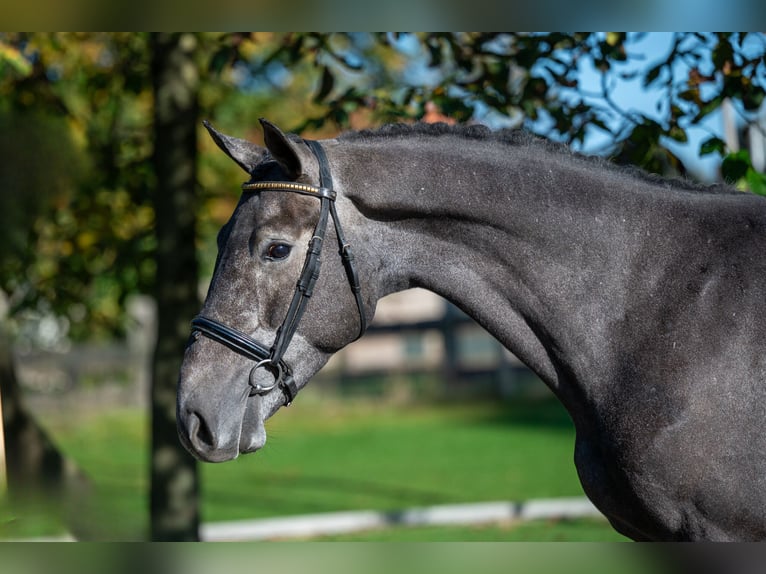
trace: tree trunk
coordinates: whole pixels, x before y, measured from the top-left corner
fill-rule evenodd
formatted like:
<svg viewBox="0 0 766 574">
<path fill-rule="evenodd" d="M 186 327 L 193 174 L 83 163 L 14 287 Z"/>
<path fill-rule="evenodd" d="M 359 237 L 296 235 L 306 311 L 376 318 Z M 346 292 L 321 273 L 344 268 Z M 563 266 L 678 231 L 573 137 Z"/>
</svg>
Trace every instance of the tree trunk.
<svg viewBox="0 0 766 574">
<path fill-rule="evenodd" d="M 152 77 L 155 100 L 154 125 L 154 164 L 157 188 L 154 194 L 156 217 L 157 256 L 156 295 L 158 310 L 158 334 L 153 363 L 151 394 L 152 434 L 150 513 L 151 517 L 151 539 L 157 541 L 182 541 L 197 540 L 199 536 L 198 481 L 196 461 L 182 447 L 177 436 L 175 412 L 177 381 L 185 345 L 189 335 L 189 322 L 200 306 L 197 294 L 198 276 L 195 248 L 196 129 L 198 120 L 198 99 L 199 77 L 193 55 L 197 39 L 191 34 L 154 33 L 152 37 Z"/>
<path fill-rule="evenodd" d="M 56 517 L 67 524 L 73 534 L 79 538 L 87 535 L 79 519 L 88 493 L 88 480 L 75 464 L 61 453 L 45 431 L 37 422 L 24 405 L 16 374 L 14 360 L 9 338 L 0 327 L 0 393 L 3 402 L 0 410 L 4 439 L 4 457 L 6 486 L 9 499 L 17 510 L 24 514 L 41 512 Z"/>
<path fill-rule="evenodd" d="M 6 461 L 5 448 L 4 423 L 2 413 L 3 412 L 2 405 L 2 384 L 0 384 L 0 501 L 5 497 L 6 489 Z"/>
</svg>

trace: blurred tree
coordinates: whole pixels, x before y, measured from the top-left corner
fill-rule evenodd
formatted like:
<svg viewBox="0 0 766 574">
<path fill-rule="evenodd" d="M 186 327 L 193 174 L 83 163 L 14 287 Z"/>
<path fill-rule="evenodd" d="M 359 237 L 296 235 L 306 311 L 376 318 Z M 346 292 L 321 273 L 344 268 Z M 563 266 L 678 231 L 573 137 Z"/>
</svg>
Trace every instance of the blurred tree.
<svg viewBox="0 0 766 574">
<path fill-rule="evenodd" d="M 634 49 L 641 35 L 614 33 L 440 33 L 406 34 L 233 33 L 195 35 L 194 61 L 200 74 L 199 113 L 229 131 L 258 140 L 257 117 L 265 115 L 286 128 L 313 135 L 331 135 L 340 129 L 423 118 L 429 105 L 457 121 L 487 121 L 495 125 L 522 126 L 557 140 L 578 143 L 594 130 L 609 134 L 615 143 L 608 152 L 619 161 L 639 165 L 655 172 L 686 172 L 686 168 L 667 144 L 686 140 L 689 128 L 698 126 L 728 98 L 744 122 L 755 123 L 764 98 L 766 34 L 674 34 L 664 59 L 644 63 Z M 149 78 L 149 40 L 146 34 L 5 34 L 0 37 L 0 123 L 6 148 L 15 146 L 3 174 L 4 189 L 33 190 L 3 195 L 3 211 L 16 223 L 4 228 L 16 235 L 12 255 L 0 258 L 0 287 L 10 299 L 11 317 L 51 312 L 65 319 L 69 335 L 76 338 L 121 334 L 125 327 L 124 300 L 133 292 L 151 292 L 156 273 L 154 219 L 151 191 L 156 183 L 152 154 L 151 122 L 153 99 Z M 206 270 L 213 259 L 215 231 L 228 216 L 236 200 L 238 172 L 204 137 L 198 178 L 201 184 L 198 214 Z M 656 115 L 621 109 L 610 97 L 615 84 L 630 80 L 659 91 Z M 724 175 L 759 187 L 745 153 L 727 158 Z M 65 154 L 43 151 L 45 169 L 31 169 L 20 160 L 32 136 Z M 583 69 L 595 70 L 602 77 L 600 93 L 583 93 L 580 83 Z M 26 202 L 49 197 L 47 212 L 24 225 Z M 733 154 L 721 139 L 712 136 L 702 143 L 700 153 Z M 22 117 L 37 118 L 37 128 Z M 75 182 L 75 172 L 88 174 Z"/>
<path fill-rule="evenodd" d="M 0 479 L 0 504 L 6 487 L 14 514 L 43 514 L 61 524 L 66 524 L 75 537 L 88 536 L 91 527 L 82 520 L 83 505 L 90 491 L 90 482 L 74 462 L 59 451 L 47 432 L 30 413 L 22 400 L 14 366 L 14 360 L 8 335 L 0 328 L 0 395 L 3 404 L 0 414 L 3 431 L 0 436 L 4 441 L 0 448 L 4 457 L 0 464 L 5 474 Z M 3 517 L 3 522 L 10 521 L 8 517 Z"/>
<path fill-rule="evenodd" d="M 653 172 L 667 174 L 686 173 L 687 169 L 668 144 L 674 142 L 686 143 L 688 129 L 699 126 L 727 100 L 733 103 L 741 122 L 757 127 L 766 89 L 766 35 L 749 33 L 676 33 L 670 36 L 667 55 L 656 62 L 646 63 L 637 46 L 644 34 L 608 33 L 448 33 L 399 34 L 287 34 L 264 56 L 244 58 L 253 76 L 280 77 L 279 69 L 290 70 L 308 60 L 314 62 L 312 103 L 320 112 L 305 116 L 298 114 L 293 122 L 296 131 L 323 128 L 329 122 L 342 129 L 361 115 L 370 123 L 423 118 L 430 104 L 457 121 L 485 121 L 497 125 L 522 127 L 560 141 L 579 144 L 596 129 L 609 135 L 613 143 L 607 151 L 617 162 L 636 165 Z M 636 89 L 653 89 L 657 100 L 656 114 L 622 109 L 611 96 L 618 83 L 637 82 Z M 733 169 L 724 169 L 724 176 L 757 192 L 763 189 L 763 176 L 754 171 L 743 153 L 728 162 Z M 722 140 L 712 135 L 701 144 L 700 153 L 731 154 Z M 600 89 L 588 93 L 581 84 L 584 70 L 600 76 Z"/>
<path fill-rule="evenodd" d="M 16 338 L 25 336 L 24 324 L 44 316 L 55 316 L 62 334 L 74 339 L 122 335 L 126 325 L 125 301 L 131 293 L 152 293 L 162 302 L 153 391 L 154 450 L 164 449 L 172 442 L 170 402 L 188 320 L 196 310 L 196 268 L 190 248 L 196 245 L 202 270 L 211 272 L 217 230 L 232 211 L 242 174 L 204 137 L 198 144 L 203 152 L 197 165 L 194 138 L 203 116 L 213 120 L 221 129 L 258 141 L 257 118 L 261 115 L 303 135 L 327 136 L 347 127 L 360 128 L 395 120 L 414 121 L 433 111 L 458 121 L 484 121 L 496 126 L 521 126 L 560 141 L 579 144 L 594 130 L 608 134 L 614 142 L 608 152 L 618 161 L 663 173 L 685 173 L 686 167 L 669 148 L 729 100 L 743 122 L 755 125 L 764 98 L 766 38 L 763 34 L 674 34 L 665 58 L 646 64 L 635 50 L 641 35 L 616 33 L 456 33 L 384 34 L 256 33 L 157 35 L 134 33 L 2 34 L 0 38 L 0 288 L 8 305 L 6 326 Z M 153 460 L 152 533 L 157 538 L 190 538 L 196 519 L 194 466 L 175 452 L 166 469 L 156 451 Z M 766 191 L 766 183 L 745 152 L 727 149 L 724 141 L 712 135 L 701 144 L 700 153 L 721 154 L 723 176 L 758 193 Z M 656 115 L 621 109 L 611 96 L 616 84 L 634 80 L 658 93 Z M 588 94 L 581 89 L 582 70 L 592 70 L 601 77 L 600 89 Z M 175 470 L 182 486 L 171 495 Z"/>
<path fill-rule="evenodd" d="M 157 246 L 156 258 L 157 271 L 154 291 L 158 310 L 158 338 L 154 355 L 151 400 L 152 417 L 151 482 L 151 540 L 198 540 L 199 515 L 196 462 L 179 442 L 176 427 L 176 386 L 185 344 L 189 335 L 189 319 L 200 309 L 197 295 L 198 277 L 195 245 L 197 154 L 196 128 L 198 121 L 199 72 L 194 56 L 198 40 L 192 34 L 152 34 L 152 83 L 154 94 L 154 140 L 153 163 L 157 186 L 154 196 Z"/>
<path fill-rule="evenodd" d="M 19 127 L 3 135 L 8 154 L 3 156 L 4 172 L 14 179 L 3 190 L 3 202 L 25 210 L 30 201 L 40 204 L 33 216 L 13 217 L 8 232 L 17 237 L 0 259 L 0 287 L 9 299 L 9 317 L 17 335 L 22 322 L 48 314 L 58 317 L 68 335 L 75 339 L 107 337 L 125 331 L 124 301 L 133 292 L 149 290 L 154 276 L 153 212 L 150 201 L 152 174 L 148 161 L 151 151 L 151 94 L 149 90 L 146 39 L 137 35 L 59 34 L 11 34 L 0 38 L 0 54 L 11 53 L 27 62 L 27 67 L 11 66 L 0 56 L 0 108 L 8 123 Z M 34 131 L 28 123 L 37 117 Z"/>
<path fill-rule="evenodd" d="M 14 240 L 0 258 L 0 287 L 9 301 L 10 327 L 23 336 L 25 322 L 38 317 L 54 315 L 62 327 L 60 331 L 75 339 L 121 336 L 126 326 L 125 300 L 135 292 L 152 292 L 156 276 L 177 285 L 178 277 L 157 271 L 158 265 L 167 270 L 168 251 L 155 249 L 161 237 L 166 246 L 169 229 L 166 218 L 155 226 L 155 213 L 168 214 L 164 201 L 179 194 L 171 182 L 165 195 L 156 191 L 158 179 L 168 185 L 168 162 L 173 155 L 152 154 L 154 135 L 167 142 L 164 129 L 174 108 L 165 107 L 166 115 L 155 123 L 152 114 L 154 100 L 149 37 L 145 34 L 14 34 L 0 38 L 0 88 L 5 116 L 18 124 L 23 117 L 54 117 L 36 130 L 23 129 L 7 132 L 4 177 L 13 179 L 3 187 L 3 203 L 34 216 L 12 217 L 6 231 Z M 159 391 L 152 396 L 160 403 L 175 382 L 177 371 L 168 374 L 167 344 L 173 341 L 161 336 L 153 372 Z M 43 434 L 17 433 L 18 424 L 8 434 L 9 447 L 19 441 L 17 452 L 35 452 L 52 447 Z M 152 523 L 152 533 L 162 539 L 172 538 L 179 526 L 158 509 L 160 496 L 152 495 L 151 514 L 163 517 Z M 167 485 L 167 467 L 161 473 L 155 456 L 152 463 L 153 492 Z M 182 118 L 193 138 L 183 149 L 197 149 L 194 141 L 195 110 Z M 186 217 L 182 221 L 188 229 L 184 236 L 194 259 L 193 218 Z M 189 289 L 192 309 L 196 308 L 196 267 L 191 267 Z M 87 167 L 72 178 L 72 156 L 87 158 Z M 152 417 L 162 430 L 166 428 L 167 399 L 161 416 Z M 196 504 L 186 530 L 196 537 Z M 166 289 L 158 288 L 155 295 L 164 303 L 169 303 Z M 177 499 L 162 498 L 167 508 L 179 509 Z M 183 347 L 176 336 L 174 350 L 179 362 Z M 180 193 L 194 194 L 194 169 L 191 165 L 191 188 Z M 41 463 L 34 469 L 41 477 L 47 474 L 47 467 Z M 7 395 L 20 405 L 20 394 L 11 390 Z M 166 332 L 166 314 L 160 318 L 160 328 Z M 9 385 L 16 385 L 15 377 L 4 378 Z M 192 462 L 192 486 L 197 486 Z M 15 418 L 26 410 L 14 408 Z M 72 140 L 77 153 L 68 152 Z M 33 201 L 37 211 L 25 209 Z M 152 436 L 168 436 L 167 429 Z M 153 135 L 152 125 L 160 126 Z"/>
</svg>

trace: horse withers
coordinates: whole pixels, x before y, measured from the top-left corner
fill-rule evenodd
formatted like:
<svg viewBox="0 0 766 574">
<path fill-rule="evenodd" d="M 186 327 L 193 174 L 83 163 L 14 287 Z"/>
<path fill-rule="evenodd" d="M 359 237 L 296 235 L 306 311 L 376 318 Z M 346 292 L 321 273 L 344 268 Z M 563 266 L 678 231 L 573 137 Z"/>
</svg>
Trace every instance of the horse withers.
<svg viewBox="0 0 766 574">
<path fill-rule="evenodd" d="M 539 375 L 569 411 L 576 429 L 575 462 L 585 492 L 619 532 L 638 540 L 756 540 L 766 538 L 766 382 L 766 199 L 727 188 L 665 179 L 579 155 L 519 131 L 492 132 L 476 126 L 396 125 L 313 143 L 285 133 L 263 120 L 266 149 L 208 128 L 216 143 L 250 176 L 234 213 L 219 235 L 219 253 L 206 301 L 193 325 L 180 376 L 177 411 L 180 439 L 197 458 L 221 462 L 261 448 L 266 440 L 264 422 L 298 393 L 331 355 L 360 336 L 383 295 L 417 286 L 432 290 L 458 305 Z"/>
</svg>

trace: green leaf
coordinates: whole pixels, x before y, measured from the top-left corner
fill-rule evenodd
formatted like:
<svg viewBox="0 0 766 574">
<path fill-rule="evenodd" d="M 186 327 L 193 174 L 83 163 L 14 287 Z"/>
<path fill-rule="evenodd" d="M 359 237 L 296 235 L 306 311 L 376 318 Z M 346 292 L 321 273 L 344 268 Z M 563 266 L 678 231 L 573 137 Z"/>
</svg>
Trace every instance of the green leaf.
<svg viewBox="0 0 766 574">
<path fill-rule="evenodd" d="M 759 86 L 752 85 L 748 90 L 743 93 L 743 97 L 742 99 L 743 105 L 746 111 L 751 112 L 758 110 L 761 106 L 766 95 L 764 89 Z"/>
<path fill-rule="evenodd" d="M 701 144 L 699 152 L 700 156 L 708 155 L 716 152 L 722 155 L 724 154 L 726 146 L 725 142 L 721 139 L 715 136 L 708 139 Z"/>
<path fill-rule="evenodd" d="M 524 100 L 522 103 L 522 108 L 525 114 L 529 119 L 536 120 L 538 116 L 538 111 L 536 106 L 534 102 L 530 100 Z"/>
<path fill-rule="evenodd" d="M 663 69 L 665 63 L 660 63 L 649 70 L 645 76 L 643 80 L 643 87 L 645 88 L 649 86 L 656 81 Z"/>
<path fill-rule="evenodd" d="M 668 134 L 672 139 L 681 143 L 686 143 L 688 140 L 687 132 L 678 126 L 672 126 Z"/>
<path fill-rule="evenodd" d="M 766 174 L 760 173 L 750 166 L 746 173 L 746 179 L 748 187 L 751 192 L 759 195 L 766 196 Z"/>
<path fill-rule="evenodd" d="M 217 51 L 211 58 L 209 66 L 209 70 L 212 74 L 219 75 L 221 74 L 223 70 L 233 58 L 234 52 L 230 46 L 224 46 Z"/>
<path fill-rule="evenodd" d="M 324 100 L 331 92 L 334 86 L 334 76 L 327 66 L 323 67 L 322 76 L 318 90 L 313 99 L 316 104 Z"/>
<path fill-rule="evenodd" d="M 699 88 L 695 88 L 691 88 L 683 91 L 678 94 L 678 98 L 685 101 L 698 103 L 700 101 L 700 97 Z"/>
<path fill-rule="evenodd" d="M 735 183 L 747 175 L 748 169 L 752 169 L 749 154 L 746 150 L 742 150 L 728 155 L 723 159 L 721 169 L 724 180 L 730 183 Z"/>
<path fill-rule="evenodd" d="M 723 69 L 727 62 L 731 62 L 733 58 L 733 48 L 728 38 L 722 38 L 712 52 L 712 59 L 716 69 L 720 70 Z"/>
<path fill-rule="evenodd" d="M 0 71 L 4 63 L 9 65 L 20 75 L 24 77 L 29 75 L 32 71 L 32 65 L 30 61 L 25 58 L 19 50 L 15 47 L 4 43 L 0 41 Z"/>
</svg>

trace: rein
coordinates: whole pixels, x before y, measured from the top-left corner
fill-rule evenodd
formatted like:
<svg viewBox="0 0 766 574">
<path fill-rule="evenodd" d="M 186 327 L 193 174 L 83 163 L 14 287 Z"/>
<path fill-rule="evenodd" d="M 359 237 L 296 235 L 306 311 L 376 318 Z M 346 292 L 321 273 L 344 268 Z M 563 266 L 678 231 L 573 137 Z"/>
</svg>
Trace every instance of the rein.
<svg viewBox="0 0 766 574">
<path fill-rule="evenodd" d="M 263 395 L 278 387 L 282 389 L 286 399 L 285 406 L 290 405 L 298 391 L 290 366 L 283 358 L 300 322 L 319 276 L 321 261 L 321 253 L 329 219 L 333 220 L 339 248 L 339 252 L 351 290 L 355 298 L 360 318 L 360 328 L 357 339 L 362 336 L 367 327 L 367 323 L 358 276 L 350 246 L 346 241 L 335 206 L 336 193 L 333 189 L 333 182 L 325 152 L 318 142 L 304 139 L 318 161 L 320 173 L 320 186 L 290 182 L 255 182 L 243 184 L 241 189 L 255 191 L 280 191 L 296 193 L 317 198 L 320 202 L 319 216 L 308 249 L 302 270 L 286 315 L 271 347 L 267 348 L 248 335 L 215 320 L 199 315 L 192 320 L 192 337 L 196 340 L 200 334 L 226 346 L 233 351 L 255 362 L 249 376 L 250 396 Z M 271 385 L 262 385 L 256 382 L 256 374 L 259 367 L 267 370 L 275 377 Z"/>
</svg>

